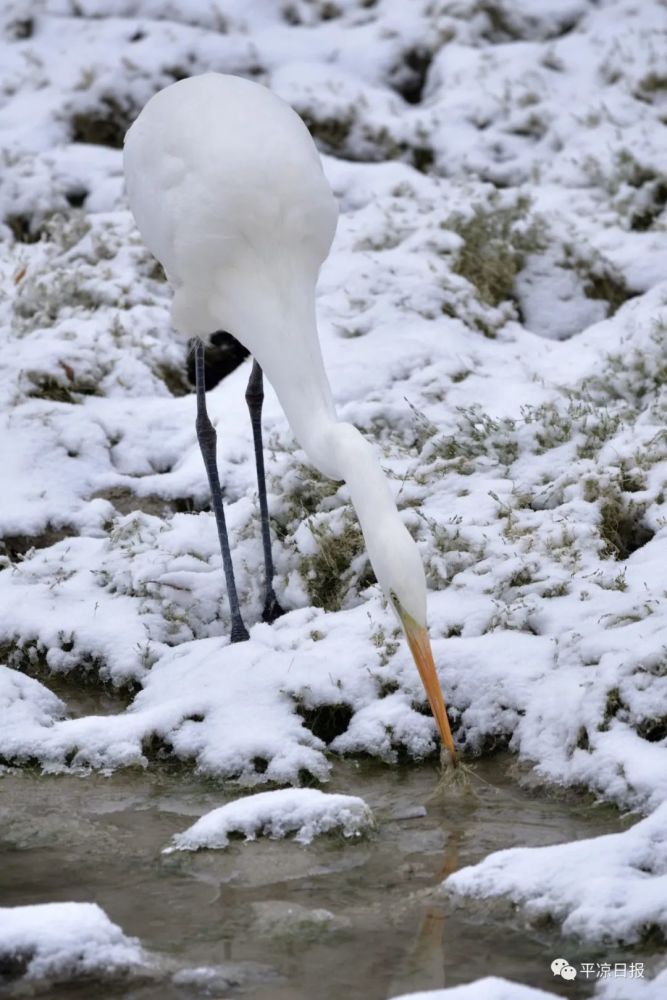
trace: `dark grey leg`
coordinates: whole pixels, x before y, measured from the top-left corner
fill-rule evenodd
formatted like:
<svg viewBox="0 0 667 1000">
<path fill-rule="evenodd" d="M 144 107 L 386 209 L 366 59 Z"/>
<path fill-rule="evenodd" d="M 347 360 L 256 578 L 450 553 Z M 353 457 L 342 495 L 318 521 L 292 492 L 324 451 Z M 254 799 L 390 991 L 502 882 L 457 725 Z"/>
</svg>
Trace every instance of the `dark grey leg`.
<svg viewBox="0 0 667 1000">
<path fill-rule="evenodd" d="M 284 613 L 276 598 L 273 587 L 273 568 L 270 530 L 263 455 L 261 420 L 261 415 L 264 397 L 262 368 L 254 361 L 245 396 L 249 410 L 252 426 L 257 474 L 263 548 L 265 565 L 265 599 L 262 617 L 265 622 L 271 623 Z"/>
<path fill-rule="evenodd" d="M 206 406 L 204 372 L 204 346 L 201 340 L 195 342 L 195 372 L 197 407 L 196 431 L 210 486 L 213 509 L 216 521 L 225 575 L 232 622 L 231 635 L 231 643 L 247 640 L 249 636 L 242 619 L 240 612 L 224 512 L 216 455 L 216 431 L 209 419 Z"/>
</svg>

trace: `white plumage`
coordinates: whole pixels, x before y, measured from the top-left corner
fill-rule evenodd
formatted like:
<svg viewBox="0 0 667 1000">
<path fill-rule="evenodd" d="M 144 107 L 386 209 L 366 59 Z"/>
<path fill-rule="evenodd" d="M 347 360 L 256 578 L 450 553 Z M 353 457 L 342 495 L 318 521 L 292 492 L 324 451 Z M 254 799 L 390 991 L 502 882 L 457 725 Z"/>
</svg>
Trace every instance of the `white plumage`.
<svg viewBox="0 0 667 1000">
<path fill-rule="evenodd" d="M 206 339 L 216 330 L 228 330 L 252 353 L 275 389 L 297 440 L 319 472 L 347 483 L 377 579 L 402 622 L 443 738 L 454 756 L 453 744 L 426 631 L 426 586 L 419 550 L 399 517 L 389 486 L 369 443 L 352 425 L 338 422 L 322 358 L 316 325 L 315 290 L 319 268 L 329 251 L 337 222 L 337 207 L 309 131 L 294 110 L 264 87 L 237 77 L 211 73 L 175 83 L 152 97 L 129 131 L 125 143 L 125 168 L 129 203 L 146 244 L 163 265 L 174 291 L 172 317 L 175 328 L 185 336 Z"/>
</svg>

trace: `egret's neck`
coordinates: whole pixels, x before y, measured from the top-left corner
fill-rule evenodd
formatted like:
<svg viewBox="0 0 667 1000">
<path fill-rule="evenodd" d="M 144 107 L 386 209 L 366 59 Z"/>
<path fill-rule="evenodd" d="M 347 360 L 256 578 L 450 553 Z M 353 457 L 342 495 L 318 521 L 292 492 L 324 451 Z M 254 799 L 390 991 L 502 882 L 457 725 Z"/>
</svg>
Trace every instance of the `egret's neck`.
<svg viewBox="0 0 667 1000">
<path fill-rule="evenodd" d="M 426 624 L 426 591 L 423 566 L 417 547 L 400 517 L 387 479 L 380 466 L 374 449 L 355 427 L 349 424 L 333 421 L 323 430 L 321 448 L 336 470 L 327 472 L 332 477 L 346 482 L 360 523 L 369 557 L 379 584 L 387 597 L 394 591 L 401 589 L 403 606 L 419 623 Z M 407 593 L 402 590 L 404 581 L 412 581 Z"/>
<path fill-rule="evenodd" d="M 296 438 L 311 462 L 324 476 L 346 482 L 362 529 L 368 554 L 380 585 L 387 596 L 405 579 L 412 580 L 414 597 L 404 595 L 403 605 L 416 621 L 424 624 L 426 616 L 424 572 L 418 550 L 400 517 L 388 482 L 379 464 L 374 448 L 351 424 L 338 422 L 321 353 L 315 318 L 314 283 L 293 282 L 288 269 L 283 286 L 266 288 L 266 295 L 238 296 L 240 284 L 229 286 L 225 300 L 231 322 L 219 327 L 230 329 L 255 357 L 275 390 Z"/>
<path fill-rule="evenodd" d="M 336 423 L 336 415 L 329 383 L 324 366 L 315 318 L 314 286 L 296 281 L 291 284 L 287 274 L 281 297 L 275 288 L 256 289 L 254 296 L 247 296 L 233 317 L 233 325 L 228 326 L 259 363 L 276 393 L 296 439 L 318 470 L 330 478 L 342 478 L 326 440 L 327 430 Z"/>
<path fill-rule="evenodd" d="M 370 551 L 369 537 L 374 520 L 387 516 L 398 517 L 393 497 L 372 446 L 353 425 L 338 421 L 321 353 L 313 312 L 294 319 L 292 324 L 284 327 L 276 341 L 277 350 L 267 350 L 266 339 L 256 345 L 255 355 L 276 392 L 295 436 L 311 463 L 323 474 L 335 480 L 344 480 L 347 484 Z M 303 326 L 298 319 L 306 320 Z"/>
<path fill-rule="evenodd" d="M 380 466 L 374 448 L 353 425 L 337 421 L 328 430 L 326 437 L 326 446 L 338 469 L 336 478 L 343 479 L 347 485 L 364 534 L 371 557 L 375 535 L 379 532 L 381 536 L 387 521 L 397 521 L 402 526 L 388 482 Z"/>
<path fill-rule="evenodd" d="M 272 267 L 262 266 L 262 261 L 251 256 L 250 261 L 255 265 L 223 270 L 218 275 L 212 300 L 212 328 L 229 330 L 254 356 L 276 393 L 296 439 L 319 471 L 332 478 L 340 478 L 325 441 L 326 430 L 337 421 L 331 392 L 322 357 L 316 324 L 315 303 L 316 272 L 308 273 L 304 263 L 295 268 L 293 256 L 287 255 L 273 262 Z"/>
</svg>

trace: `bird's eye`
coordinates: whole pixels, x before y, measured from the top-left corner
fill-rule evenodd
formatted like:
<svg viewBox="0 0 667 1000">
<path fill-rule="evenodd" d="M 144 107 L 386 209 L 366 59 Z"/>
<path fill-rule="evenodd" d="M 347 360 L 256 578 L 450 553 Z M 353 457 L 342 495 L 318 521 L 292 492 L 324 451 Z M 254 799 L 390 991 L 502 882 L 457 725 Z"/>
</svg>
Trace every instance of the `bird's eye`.
<svg viewBox="0 0 667 1000">
<path fill-rule="evenodd" d="M 393 589 L 389 591 L 389 596 L 392 603 L 393 604 L 397 607 L 399 606 L 399 601 L 396 593 Z"/>
</svg>

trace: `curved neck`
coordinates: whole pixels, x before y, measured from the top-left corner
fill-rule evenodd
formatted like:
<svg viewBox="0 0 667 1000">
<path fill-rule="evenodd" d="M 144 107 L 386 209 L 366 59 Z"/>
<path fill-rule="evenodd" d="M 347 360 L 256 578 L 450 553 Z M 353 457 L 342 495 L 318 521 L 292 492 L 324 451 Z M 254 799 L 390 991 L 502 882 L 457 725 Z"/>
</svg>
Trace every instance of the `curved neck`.
<svg viewBox="0 0 667 1000">
<path fill-rule="evenodd" d="M 301 280 L 299 271 L 293 273 L 286 267 L 283 284 L 277 286 L 262 279 L 261 270 L 253 286 L 251 279 L 239 277 L 219 296 L 220 306 L 216 308 L 217 328 L 230 330 L 255 358 L 275 391 L 297 441 L 320 472 L 332 478 L 341 478 L 323 439 L 325 429 L 336 422 L 335 409 L 319 343 L 315 312 L 315 283 Z"/>
<path fill-rule="evenodd" d="M 352 424 L 336 421 L 327 430 L 325 444 L 329 454 L 337 464 L 338 476 L 346 482 L 366 539 L 370 555 L 371 545 L 370 537 L 375 534 L 387 518 L 400 522 L 395 502 L 386 477 L 381 468 L 374 448 Z"/>
<path fill-rule="evenodd" d="M 295 436 L 311 462 L 323 475 L 335 480 L 344 480 L 349 489 L 353 505 L 359 519 L 371 560 L 375 567 L 373 538 L 387 518 L 394 520 L 403 528 L 388 482 L 381 468 L 374 448 L 353 425 L 338 420 L 319 350 L 318 356 L 305 361 L 309 378 L 298 379 L 298 371 L 302 366 L 302 358 L 288 365 L 287 380 L 292 392 L 282 393 L 280 374 L 275 372 L 270 378 Z M 314 369 L 319 369 L 322 378 L 313 377 Z M 298 394 L 293 393 L 295 383 L 299 388 Z"/>
<path fill-rule="evenodd" d="M 388 481 L 380 465 L 374 448 L 352 424 L 337 421 L 333 420 L 317 420 L 317 431 L 313 431 L 309 442 L 311 449 L 308 453 L 312 461 L 326 474 L 333 478 L 345 480 L 363 533 L 366 549 L 378 583 L 388 598 L 399 580 L 408 578 L 420 581 L 424 593 L 417 587 L 410 600 L 408 609 L 419 621 L 426 620 L 425 595 L 422 566 L 417 548 L 400 516 Z"/>
<path fill-rule="evenodd" d="M 311 462 L 323 475 L 335 480 L 344 480 L 348 487 L 372 558 L 371 545 L 374 523 L 385 517 L 393 517 L 401 523 L 392 494 L 373 447 L 353 425 L 338 420 L 318 344 L 315 340 L 317 351 L 296 353 L 285 351 L 286 361 L 279 365 L 273 364 L 267 374 L 277 394 L 295 436 Z"/>
<path fill-rule="evenodd" d="M 254 326 L 249 323 L 240 327 L 250 332 L 243 341 L 255 357 L 274 388 L 296 438 L 311 462 L 324 476 L 346 482 L 360 523 L 369 557 L 379 583 L 386 594 L 410 571 L 423 590 L 423 570 L 417 549 L 400 517 L 388 482 L 381 468 L 373 447 L 352 424 L 338 421 L 322 357 L 315 321 L 314 295 L 301 298 L 293 296 L 285 310 L 272 310 L 272 315 L 280 317 L 274 327 L 274 336 L 253 336 L 252 331 L 270 330 L 269 317 L 262 315 Z M 407 608 L 417 620 L 425 619 L 425 599 L 420 599 L 415 606 Z"/>
</svg>

